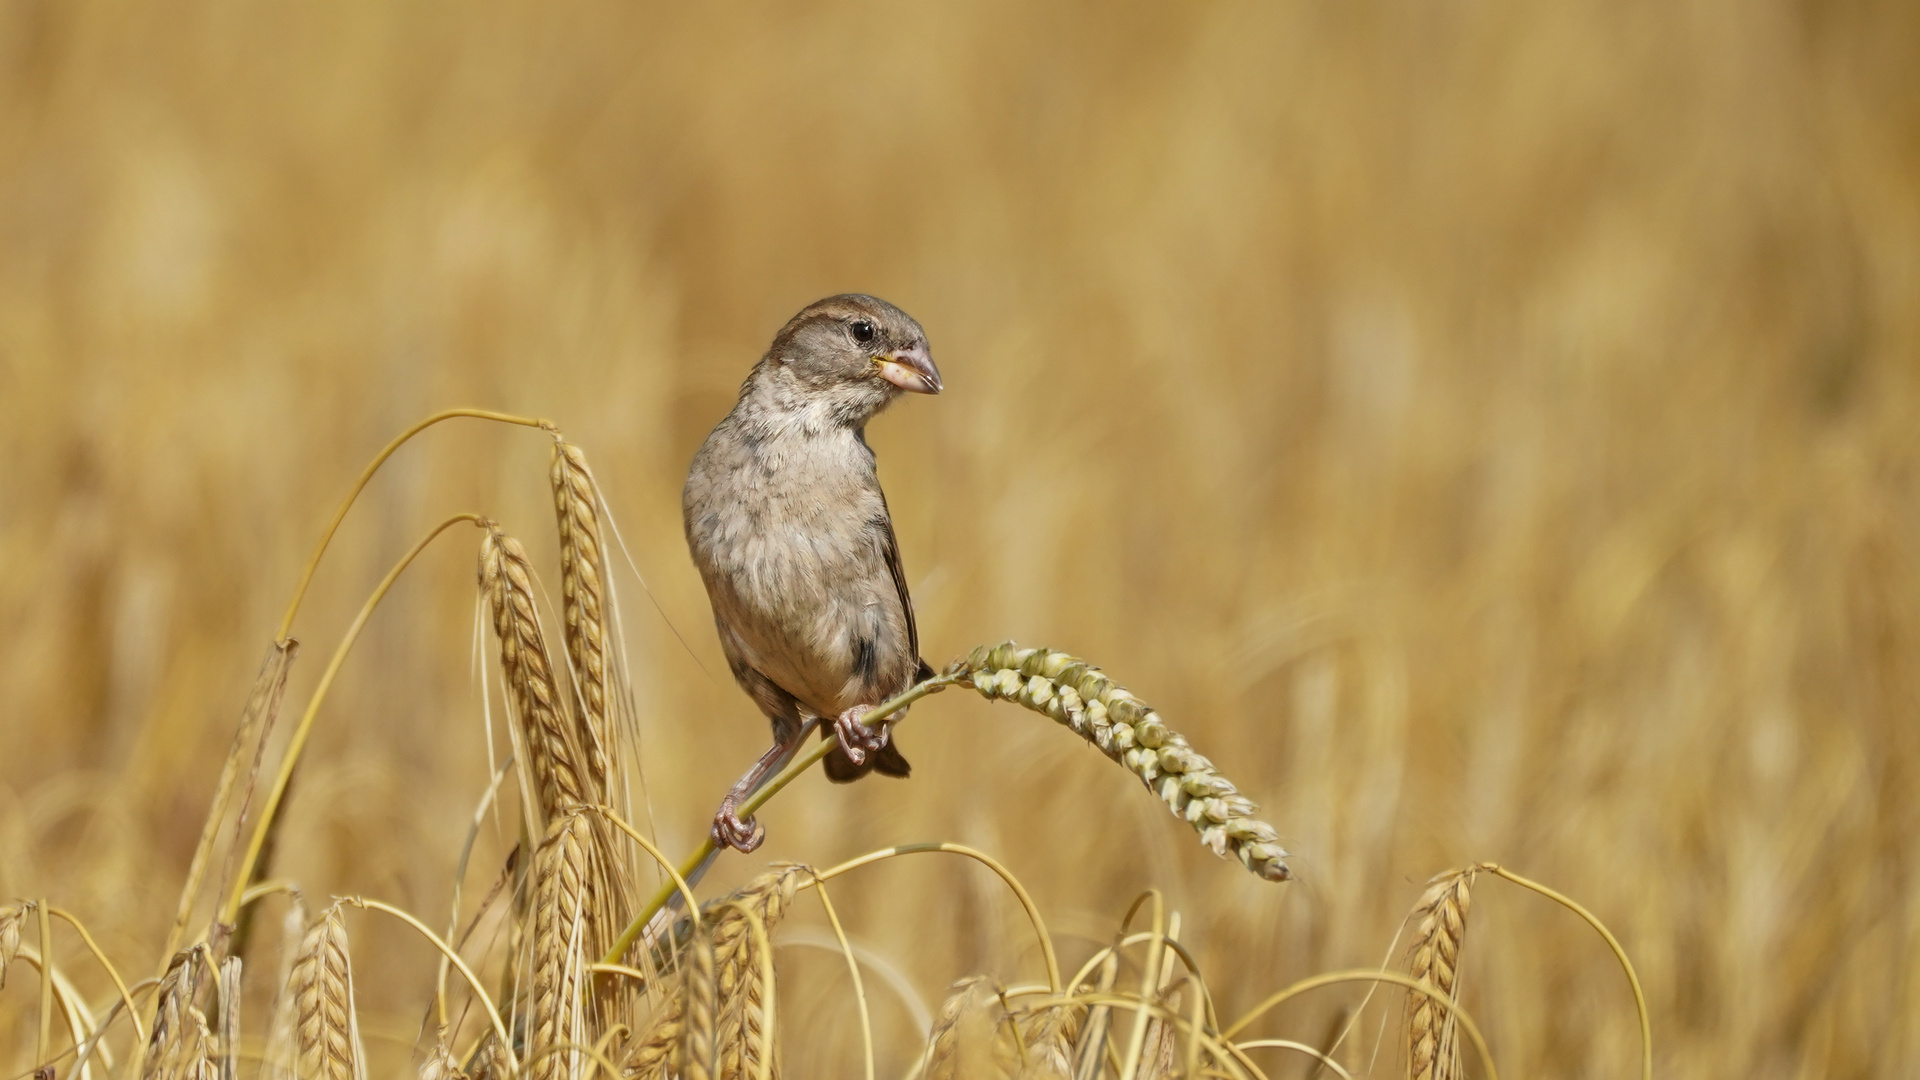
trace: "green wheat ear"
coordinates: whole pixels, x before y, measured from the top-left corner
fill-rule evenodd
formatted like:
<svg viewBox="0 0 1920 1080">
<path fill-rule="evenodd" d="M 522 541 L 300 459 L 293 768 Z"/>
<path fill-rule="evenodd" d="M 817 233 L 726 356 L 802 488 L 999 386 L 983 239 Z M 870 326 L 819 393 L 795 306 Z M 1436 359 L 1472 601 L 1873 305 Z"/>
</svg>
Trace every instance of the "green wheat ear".
<svg viewBox="0 0 1920 1080">
<path fill-rule="evenodd" d="M 982 646 L 948 667 L 946 673 L 986 696 L 1015 702 L 1066 725 L 1137 776 L 1177 814 L 1189 822 L 1217 855 L 1234 855 L 1252 872 L 1266 881 L 1287 881 L 1291 876 L 1274 827 L 1251 816 L 1258 808 L 1151 708 L 1085 660 L 1045 648 L 1022 648 L 1006 641 L 996 646 Z"/>
</svg>

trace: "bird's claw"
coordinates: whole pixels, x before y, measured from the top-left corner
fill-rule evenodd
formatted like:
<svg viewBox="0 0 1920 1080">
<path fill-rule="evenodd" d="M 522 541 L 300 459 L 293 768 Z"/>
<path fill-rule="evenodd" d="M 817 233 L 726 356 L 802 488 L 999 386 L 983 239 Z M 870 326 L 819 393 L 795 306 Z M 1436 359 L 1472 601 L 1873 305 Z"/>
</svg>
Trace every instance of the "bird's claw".
<svg viewBox="0 0 1920 1080">
<path fill-rule="evenodd" d="M 711 829 L 711 836 L 717 844 L 732 848 L 742 853 L 750 853 L 761 845 L 765 836 L 764 828 L 756 819 L 743 819 L 737 814 L 735 801 L 731 796 L 724 800 L 720 809 L 716 814 Z"/>
<path fill-rule="evenodd" d="M 848 710 L 834 720 L 834 729 L 838 743 L 847 758 L 856 766 L 864 764 L 869 756 L 884 748 L 889 743 L 889 730 L 885 723 L 871 725 L 864 723 L 863 718 L 874 707 L 867 705 L 860 705 Z"/>
</svg>

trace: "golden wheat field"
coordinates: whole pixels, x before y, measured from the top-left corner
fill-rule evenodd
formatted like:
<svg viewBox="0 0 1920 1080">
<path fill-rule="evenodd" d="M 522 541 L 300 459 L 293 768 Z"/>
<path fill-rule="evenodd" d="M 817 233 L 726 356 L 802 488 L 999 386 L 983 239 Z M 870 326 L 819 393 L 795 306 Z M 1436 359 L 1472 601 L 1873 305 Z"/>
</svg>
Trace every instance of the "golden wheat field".
<svg viewBox="0 0 1920 1080">
<path fill-rule="evenodd" d="M 0 1076 L 66 1079 L 763 1077 L 1491 1077 L 1472 1036 L 1504 1077 L 1638 1077 L 1642 1037 L 1626 969 L 1586 921 L 1509 877 L 1559 889 L 1614 933 L 1641 983 L 1659 1077 L 1920 1076 L 1920 9 L 1894 2 L 962 4 L 7 2 L 0 7 L 0 915 Z M 815 297 L 856 289 L 892 299 L 925 324 L 947 391 L 899 403 L 871 427 L 930 661 L 957 683 L 899 725 L 915 776 L 839 787 L 803 773 L 759 811 L 769 840 L 699 882 L 701 910 L 621 952 L 616 937 L 666 880 L 640 839 L 677 864 L 699 845 L 722 791 L 767 745 L 767 723 L 729 676 L 679 521 L 686 464 L 782 321 Z M 455 417 L 400 446 L 346 514 L 291 624 L 298 646 L 270 729 L 276 631 L 335 508 L 390 438 L 449 407 L 548 420 L 548 429 Z M 330 682 L 268 837 L 262 808 L 337 646 L 387 572 L 440 522 L 464 513 L 394 580 Z M 831 873 L 866 854 L 913 843 L 965 847 L 998 862 L 916 851 Z M 1275 833 L 1292 880 L 1258 876 Z"/>
</svg>

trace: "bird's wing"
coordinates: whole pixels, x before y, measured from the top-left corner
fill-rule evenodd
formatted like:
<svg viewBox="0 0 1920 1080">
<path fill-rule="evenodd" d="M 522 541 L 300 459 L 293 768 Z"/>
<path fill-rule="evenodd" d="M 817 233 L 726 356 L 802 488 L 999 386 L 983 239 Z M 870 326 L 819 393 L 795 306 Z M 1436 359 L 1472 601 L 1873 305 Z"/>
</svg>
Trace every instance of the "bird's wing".
<svg viewBox="0 0 1920 1080">
<path fill-rule="evenodd" d="M 883 556 L 899 598 L 906 626 L 910 654 L 916 663 L 921 663 L 915 615 L 899 551 L 899 546 L 883 492 L 880 496 L 882 510 L 879 522 L 882 527 L 880 538 Z"/>
</svg>

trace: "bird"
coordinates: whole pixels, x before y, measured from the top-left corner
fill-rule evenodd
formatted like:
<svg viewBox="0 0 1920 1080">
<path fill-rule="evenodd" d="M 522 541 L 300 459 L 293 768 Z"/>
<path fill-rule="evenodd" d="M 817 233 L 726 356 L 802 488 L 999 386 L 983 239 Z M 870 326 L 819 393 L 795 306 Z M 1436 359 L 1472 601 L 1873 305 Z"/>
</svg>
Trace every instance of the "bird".
<svg viewBox="0 0 1920 1080">
<path fill-rule="evenodd" d="M 917 628 L 898 541 L 865 434 L 866 424 L 903 394 L 938 395 L 944 387 L 920 324 L 900 308 L 870 295 L 850 293 L 815 301 L 790 318 L 746 377 L 734 408 L 719 422 L 693 458 L 682 496 L 688 548 L 708 593 L 720 642 L 733 676 L 772 725 L 773 743 L 725 796 L 710 829 L 716 845 L 752 852 L 765 838 L 759 822 L 739 817 L 738 807 L 789 760 L 812 729 L 838 742 L 824 762 L 830 780 L 847 783 L 873 772 L 904 779 L 911 767 L 889 735 L 892 721 L 869 726 L 861 718 L 875 706 L 934 674 L 920 655 Z"/>
</svg>

